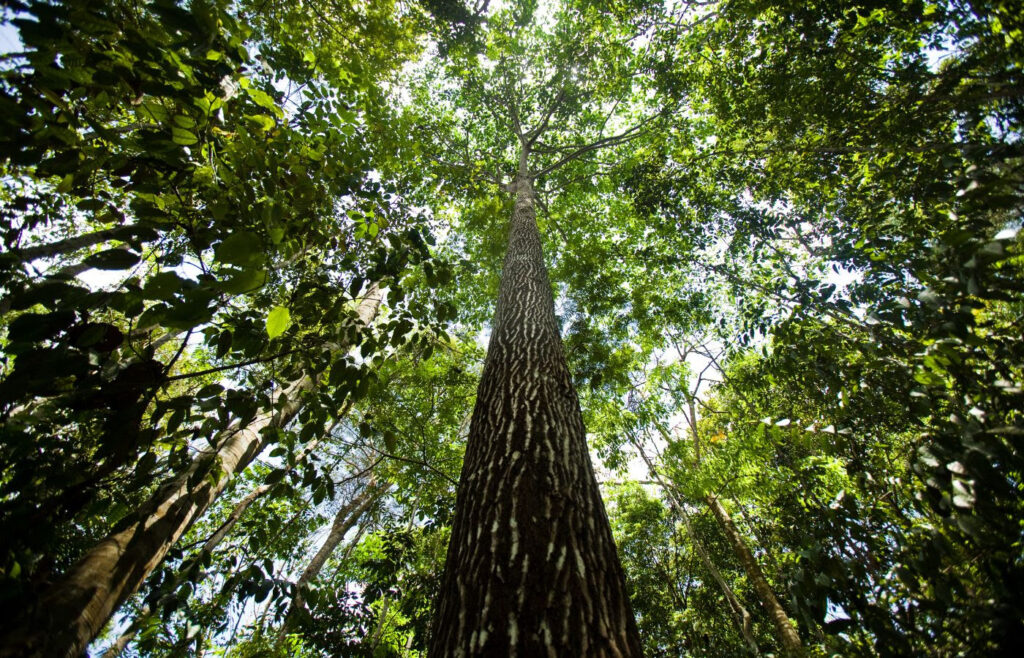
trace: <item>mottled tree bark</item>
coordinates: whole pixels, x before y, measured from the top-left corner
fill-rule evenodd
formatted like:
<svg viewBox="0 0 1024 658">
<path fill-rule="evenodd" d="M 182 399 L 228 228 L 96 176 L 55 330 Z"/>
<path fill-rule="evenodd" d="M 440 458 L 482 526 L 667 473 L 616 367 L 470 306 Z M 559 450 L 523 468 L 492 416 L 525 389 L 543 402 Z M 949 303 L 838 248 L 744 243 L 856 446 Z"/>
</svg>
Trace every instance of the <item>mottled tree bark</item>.
<svg viewBox="0 0 1024 658">
<path fill-rule="evenodd" d="M 777 640 L 787 655 L 798 656 L 803 654 L 802 642 L 794 626 L 769 585 L 758 563 L 726 510 L 716 496 L 708 494 L 705 499 L 719 523 L 752 584 L 764 609 L 771 619 Z"/>
<path fill-rule="evenodd" d="M 240 473 L 262 450 L 265 444 L 264 430 L 287 425 L 301 409 L 303 395 L 314 387 L 315 381 L 307 374 L 274 394 L 274 413 L 259 416 L 245 428 L 232 427 L 213 441 L 215 449 L 197 458 L 186 472 L 164 484 L 148 502 L 120 530 L 109 535 L 88 551 L 56 582 L 47 589 L 26 616 L 5 630 L 0 646 L 1 657 L 79 658 L 119 606 L 140 587 L 146 578 L 163 560 L 166 554 L 221 493 L 235 474 Z M 374 286 L 357 310 L 361 324 L 368 324 L 379 307 L 380 295 Z"/>
<path fill-rule="evenodd" d="M 620 563 L 589 456 L 578 399 L 565 360 L 535 217 L 535 197 L 523 154 L 518 177 L 507 187 L 516 194 L 499 294 L 486 362 L 479 387 L 459 487 L 447 561 L 433 623 L 429 654 L 435 658 L 519 656 L 523 658 L 577 656 L 639 656 L 643 654 Z"/>
</svg>

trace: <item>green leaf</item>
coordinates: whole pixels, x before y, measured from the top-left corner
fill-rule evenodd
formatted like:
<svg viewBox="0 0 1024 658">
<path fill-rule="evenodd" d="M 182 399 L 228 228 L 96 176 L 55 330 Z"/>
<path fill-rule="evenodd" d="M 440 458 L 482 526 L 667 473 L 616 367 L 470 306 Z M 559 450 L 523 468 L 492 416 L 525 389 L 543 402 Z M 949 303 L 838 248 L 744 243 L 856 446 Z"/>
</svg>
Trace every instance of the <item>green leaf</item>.
<svg viewBox="0 0 1024 658">
<path fill-rule="evenodd" d="M 363 280 L 361 277 L 355 276 L 350 283 L 349 288 L 349 294 L 351 298 L 356 298 L 362 288 L 363 284 Z"/>
<path fill-rule="evenodd" d="M 250 86 L 246 88 L 246 92 L 253 101 L 259 106 L 271 111 L 279 118 L 283 118 L 284 114 L 270 95 L 259 89 Z"/>
<path fill-rule="evenodd" d="M 71 311 L 57 311 L 44 314 L 26 313 L 13 320 L 8 327 L 8 336 L 10 340 L 18 342 L 34 342 L 47 339 L 69 327 L 74 320 L 75 314 Z"/>
<path fill-rule="evenodd" d="M 216 344 L 216 354 L 218 358 L 222 358 L 230 351 L 233 335 L 230 330 L 223 330 L 218 336 Z"/>
<path fill-rule="evenodd" d="M 113 248 L 93 254 L 85 259 L 84 264 L 92 268 L 104 270 L 121 270 L 130 268 L 140 261 L 141 256 L 135 252 L 125 249 Z"/>
<path fill-rule="evenodd" d="M 245 116 L 249 120 L 264 132 L 267 132 L 274 128 L 276 124 L 273 118 L 262 114 L 254 114 Z"/>
<path fill-rule="evenodd" d="M 235 270 L 227 270 L 228 277 L 219 281 L 215 284 L 217 288 L 231 294 L 241 294 L 254 291 L 262 287 L 267 282 L 267 274 L 266 270 L 249 269 L 239 271 Z"/>
<path fill-rule="evenodd" d="M 90 349 L 97 352 L 107 353 L 117 348 L 123 343 L 124 337 L 122 332 L 115 326 L 107 323 L 88 323 L 75 328 L 71 333 L 73 344 L 80 349 Z"/>
<path fill-rule="evenodd" d="M 214 248 L 215 257 L 218 262 L 236 265 L 243 267 L 254 267 L 262 264 L 265 259 L 262 242 L 258 235 L 244 230 L 231 235 Z"/>
<path fill-rule="evenodd" d="M 196 124 L 195 120 L 190 117 L 186 115 L 176 115 L 172 118 L 173 124 L 181 128 L 190 130 L 194 128 Z"/>
<path fill-rule="evenodd" d="M 279 305 L 271 310 L 267 316 L 266 325 L 267 333 L 272 340 L 284 333 L 291 324 L 290 313 L 287 307 Z"/>
<path fill-rule="evenodd" d="M 135 326 L 135 330 L 142 331 L 158 326 L 162 323 L 167 312 L 168 308 L 165 304 L 158 304 L 146 309 L 136 321 Z"/>
<path fill-rule="evenodd" d="M 194 282 L 184 280 L 173 272 L 162 272 L 155 275 L 147 280 L 143 289 L 143 293 L 147 299 L 169 300 L 173 298 L 174 294 L 184 289 L 185 286 L 189 284 L 195 285 Z"/>
<path fill-rule="evenodd" d="M 207 398 L 220 395 L 225 389 L 220 385 L 215 383 L 204 386 L 196 394 L 196 398 Z"/>
<path fill-rule="evenodd" d="M 184 330 L 192 328 L 209 321 L 213 317 L 214 309 L 210 307 L 210 303 L 213 299 L 213 293 L 204 289 L 194 289 L 186 293 L 184 300 L 171 306 L 163 315 L 163 323 L 169 327 Z"/>
<path fill-rule="evenodd" d="M 184 128 L 176 126 L 172 128 L 172 139 L 177 144 L 185 146 L 190 146 L 198 143 L 198 137 L 192 132 Z"/>
</svg>

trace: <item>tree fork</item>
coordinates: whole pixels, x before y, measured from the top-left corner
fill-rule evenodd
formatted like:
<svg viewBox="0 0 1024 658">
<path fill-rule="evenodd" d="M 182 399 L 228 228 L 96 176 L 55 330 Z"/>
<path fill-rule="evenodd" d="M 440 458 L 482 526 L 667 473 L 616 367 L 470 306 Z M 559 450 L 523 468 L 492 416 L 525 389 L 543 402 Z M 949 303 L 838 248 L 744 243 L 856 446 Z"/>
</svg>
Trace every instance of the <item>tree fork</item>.
<svg viewBox="0 0 1024 658">
<path fill-rule="evenodd" d="M 523 658 L 569 656 L 641 657 L 642 650 L 617 551 L 589 457 L 579 403 L 564 356 L 535 216 L 535 195 L 525 165 L 527 148 L 524 144 L 519 174 L 506 188 L 515 193 L 498 301 L 485 365 L 478 391 L 459 488 L 448 555 L 434 618 L 429 653 L 434 658 L 465 656 L 519 656 Z"/>
</svg>

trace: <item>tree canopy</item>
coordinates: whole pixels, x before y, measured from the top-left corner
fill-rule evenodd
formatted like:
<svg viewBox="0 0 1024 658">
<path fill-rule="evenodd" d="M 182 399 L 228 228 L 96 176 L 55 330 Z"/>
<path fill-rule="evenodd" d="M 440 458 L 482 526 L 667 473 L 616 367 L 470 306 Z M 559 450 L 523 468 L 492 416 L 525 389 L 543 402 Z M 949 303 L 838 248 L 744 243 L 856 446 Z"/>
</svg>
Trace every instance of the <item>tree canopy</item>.
<svg viewBox="0 0 1024 658">
<path fill-rule="evenodd" d="M 510 224 L 528 179 L 560 335 L 643 651 L 648 656 L 997 654 L 1024 646 L 1024 450 L 1024 290 L 1020 230 L 1024 214 L 1024 6 L 1016 2 L 711 0 L 307 2 L 194 0 L 104 1 L 8 0 L 2 18 L 9 48 L 0 64 L 0 656 L 41 655 L 408 656 L 425 655 L 445 618 L 435 614 L 459 500 L 473 494 L 462 465 L 498 297 Z"/>
</svg>

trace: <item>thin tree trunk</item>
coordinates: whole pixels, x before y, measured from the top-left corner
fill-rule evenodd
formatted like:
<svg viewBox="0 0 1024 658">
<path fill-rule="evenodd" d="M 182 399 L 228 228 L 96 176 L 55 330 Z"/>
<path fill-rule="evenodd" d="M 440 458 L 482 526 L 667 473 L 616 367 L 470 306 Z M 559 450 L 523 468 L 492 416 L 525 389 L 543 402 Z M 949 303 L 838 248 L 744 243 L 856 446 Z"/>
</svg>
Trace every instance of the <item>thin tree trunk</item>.
<svg viewBox="0 0 1024 658">
<path fill-rule="evenodd" d="M 149 606 L 144 606 L 133 621 L 128 627 L 106 650 L 100 658 L 116 658 L 121 655 L 142 628 L 145 623 L 149 618 L 151 613 Z"/>
<path fill-rule="evenodd" d="M 219 495 L 235 473 L 245 468 L 263 447 L 262 428 L 286 424 L 299 408 L 299 394 L 312 387 L 312 381 L 305 377 L 288 387 L 286 394 L 289 401 L 279 413 L 258 419 L 245 428 L 239 429 L 216 451 L 211 451 L 195 461 L 186 473 L 160 488 L 154 497 L 130 525 L 108 536 L 81 558 L 60 581 L 50 587 L 42 596 L 28 633 L 24 637 L 9 636 L 0 650 L 2 656 L 54 656 L 77 658 L 102 628 L 115 610 L 136 591 L 151 571 L 159 565 L 168 551 Z M 206 475 L 218 466 L 223 474 L 214 481 Z"/>
<path fill-rule="evenodd" d="M 700 464 L 702 460 L 701 447 L 696 422 L 697 424 L 696 407 L 693 396 L 687 396 L 688 413 L 688 421 L 690 425 L 693 439 L 695 458 L 695 463 Z"/>
<path fill-rule="evenodd" d="M 185 473 L 168 481 L 124 528 L 109 535 L 82 556 L 63 577 L 43 592 L 27 619 L 5 633 L 0 648 L 0 657 L 79 658 L 119 606 L 136 591 L 174 545 L 220 494 L 234 475 L 245 469 L 265 446 L 264 429 L 286 426 L 303 406 L 303 394 L 313 389 L 316 383 L 310 376 L 305 375 L 274 395 L 275 413 L 259 416 L 245 428 L 234 427 L 212 443 L 216 448 L 196 459 Z M 369 324 L 379 307 L 380 295 L 374 286 L 358 307 L 359 322 Z"/>
<path fill-rule="evenodd" d="M 12 252 L 25 261 L 30 261 L 40 258 L 52 258 L 69 252 L 103 243 L 112 240 L 127 240 L 139 233 L 153 230 L 134 226 L 116 226 L 111 228 L 101 229 L 93 232 L 48 243 L 13 249 Z"/>
<path fill-rule="evenodd" d="M 729 542 L 741 563 L 757 594 L 762 605 L 772 621 L 777 640 L 788 655 L 802 655 L 803 649 L 800 637 L 767 581 L 758 563 L 736 527 L 730 515 L 715 495 L 709 494 L 704 498 L 726 535 Z"/>
<path fill-rule="evenodd" d="M 207 540 L 200 551 L 200 556 L 212 554 L 233 528 L 252 504 L 269 491 L 273 486 L 264 484 L 257 487 L 237 503 L 228 517 Z M 321 439 L 314 439 L 305 445 L 296 459 L 296 464 L 301 463 L 307 456 L 313 452 L 320 443 Z M 345 407 L 346 412 L 349 407 Z"/>
<path fill-rule="evenodd" d="M 111 646 L 106 649 L 101 658 L 116 658 L 120 656 L 134 638 L 138 632 L 138 628 L 134 628 L 135 621 L 124 633 L 119 636 Z"/>
<path fill-rule="evenodd" d="M 566 364 L 535 216 L 535 195 L 526 168 L 527 150 L 524 144 L 519 174 L 508 189 L 516 193 L 500 290 L 485 367 L 478 390 L 459 487 L 446 565 L 435 610 L 429 654 L 435 658 L 459 656 L 519 656 L 523 658 L 567 656 L 641 656 L 642 650 L 618 555 L 589 457 L 578 399 Z"/>
<path fill-rule="evenodd" d="M 369 650 L 372 655 L 377 655 L 377 650 L 387 625 L 387 616 L 390 606 L 390 598 L 383 598 L 381 601 L 381 606 L 376 625 L 371 635 L 369 642 Z"/>
<path fill-rule="evenodd" d="M 712 559 L 703 542 L 698 535 L 684 506 L 676 497 L 675 489 L 667 484 L 657 471 L 641 446 L 635 442 L 637 447 L 651 474 L 661 486 L 668 498 L 669 504 L 679 515 L 698 555 L 705 568 L 719 587 L 723 594 L 733 614 L 733 619 L 741 636 L 753 655 L 758 656 L 760 652 L 756 641 L 752 634 L 752 618 L 749 612 L 735 594 Z"/>
<path fill-rule="evenodd" d="M 681 518 L 702 563 L 722 591 L 733 614 L 737 628 L 752 654 L 756 656 L 761 654 L 756 641 L 752 633 L 752 616 L 735 594 L 714 562 L 692 524 L 687 512 L 670 495 L 670 500 L 679 513 Z"/>
<path fill-rule="evenodd" d="M 774 633 L 777 641 L 788 656 L 803 656 L 802 642 L 797 631 L 769 585 L 759 564 L 747 545 L 728 512 L 716 496 L 707 493 L 705 500 L 726 536 L 737 558 L 743 567 L 754 588 L 762 607 L 772 620 Z M 696 410 L 690 395 L 690 418 L 692 434 L 696 450 L 699 456 L 700 438 L 697 427 Z"/>
<path fill-rule="evenodd" d="M 211 554 L 227 535 L 249 507 L 258 499 L 271 489 L 271 485 L 264 484 L 259 486 L 238 502 L 225 521 L 208 539 L 201 550 L 201 555 Z"/>
<path fill-rule="evenodd" d="M 200 558 L 213 553 L 219 545 L 228 535 L 250 506 L 270 490 L 272 485 L 263 484 L 257 487 L 238 502 L 232 510 L 228 517 L 206 541 L 196 557 Z M 147 605 L 139 613 L 132 623 L 103 654 L 101 658 L 115 658 L 120 655 L 140 630 L 150 614 L 150 609 Z M 303 449 L 296 461 L 299 462 L 312 452 L 321 441 L 317 439 L 308 443 Z M 177 578 L 174 582 L 180 582 Z"/>
<path fill-rule="evenodd" d="M 380 496 L 386 487 L 371 480 L 362 491 L 339 509 L 333 521 L 331 529 L 321 547 L 307 565 L 295 584 L 296 594 L 285 616 L 278 638 L 279 646 L 284 639 L 295 617 L 305 604 L 302 592 L 319 574 L 329 558 L 347 534 Z"/>
</svg>

